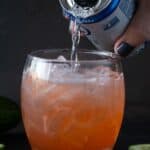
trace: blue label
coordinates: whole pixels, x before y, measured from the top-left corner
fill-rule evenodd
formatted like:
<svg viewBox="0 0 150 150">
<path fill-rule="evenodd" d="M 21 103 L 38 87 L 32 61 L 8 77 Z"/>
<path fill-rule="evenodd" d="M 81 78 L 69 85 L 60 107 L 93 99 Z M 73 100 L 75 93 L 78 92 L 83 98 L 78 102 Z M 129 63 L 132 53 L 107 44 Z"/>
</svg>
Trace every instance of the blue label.
<svg viewBox="0 0 150 150">
<path fill-rule="evenodd" d="M 113 27 L 121 21 L 119 19 L 116 15 L 109 23 L 104 26 L 104 31 L 111 29 Z"/>
<path fill-rule="evenodd" d="M 121 10 L 129 20 L 133 15 L 134 11 L 135 7 L 134 9 L 135 5 L 134 0 L 121 0 L 119 7 Z"/>
<path fill-rule="evenodd" d="M 64 8 L 64 16 L 68 17 L 69 18 L 74 21 L 75 20 L 76 20 L 81 23 L 86 24 L 88 24 L 98 22 L 104 19 L 110 15 L 115 11 L 118 6 L 120 2 L 120 0 L 112 0 L 110 4 L 103 10 L 97 14 L 89 17 L 87 18 L 77 18 L 70 13 L 66 10 Z"/>
</svg>

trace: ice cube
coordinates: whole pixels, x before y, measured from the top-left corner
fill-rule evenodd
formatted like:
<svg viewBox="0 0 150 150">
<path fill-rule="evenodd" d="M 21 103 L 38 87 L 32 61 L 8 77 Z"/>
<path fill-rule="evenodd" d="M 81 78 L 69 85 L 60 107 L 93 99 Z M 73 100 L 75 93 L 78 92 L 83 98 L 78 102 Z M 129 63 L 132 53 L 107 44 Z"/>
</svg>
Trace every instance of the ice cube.
<svg viewBox="0 0 150 150">
<path fill-rule="evenodd" d="M 55 81 L 60 82 L 64 81 L 64 80 L 67 76 L 69 72 L 70 74 L 71 70 L 71 67 L 69 63 L 67 63 L 67 61 L 65 57 L 60 55 L 56 60 L 58 62 L 54 63 L 53 63 L 50 74 L 50 80 L 54 81 L 53 82 Z"/>
<path fill-rule="evenodd" d="M 61 56 L 58 56 L 57 60 L 63 61 L 67 61 L 67 60 L 64 56 L 60 55 Z"/>
<path fill-rule="evenodd" d="M 52 65 L 51 63 L 49 64 L 44 62 L 46 61 L 40 61 L 36 59 L 32 61 L 30 69 L 30 74 L 31 74 L 33 79 L 38 79 L 49 80 L 49 76 Z"/>
<path fill-rule="evenodd" d="M 54 71 L 56 71 L 57 74 L 57 72 L 61 74 L 63 73 L 63 74 L 70 71 L 71 69 L 71 67 L 69 63 L 67 63 L 67 59 L 63 56 L 60 56 L 57 58 L 58 62 L 59 63 L 57 63 L 53 65 L 54 69 L 53 67 Z M 60 64 L 59 62 L 60 61 Z"/>
</svg>

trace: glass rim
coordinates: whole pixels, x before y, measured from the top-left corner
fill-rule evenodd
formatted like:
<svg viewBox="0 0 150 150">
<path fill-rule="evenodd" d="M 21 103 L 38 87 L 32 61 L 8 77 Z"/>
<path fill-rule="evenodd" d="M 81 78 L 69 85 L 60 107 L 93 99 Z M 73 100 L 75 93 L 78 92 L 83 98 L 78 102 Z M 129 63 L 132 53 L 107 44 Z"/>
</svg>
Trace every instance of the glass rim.
<svg viewBox="0 0 150 150">
<path fill-rule="evenodd" d="M 65 60 L 57 60 L 57 57 L 56 59 L 43 57 L 38 56 L 38 53 L 47 52 L 50 54 L 50 53 L 65 52 L 69 52 L 71 55 L 71 50 L 66 48 L 67 49 L 63 48 L 52 48 L 48 49 L 41 49 L 35 50 L 29 53 L 28 56 L 29 58 L 33 60 L 37 60 L 49 63 L 67 63 L 76 62 L 69 59 Z M 101 57 L 101 56 L 105 57 L 105 58 L 97 60 L 98 59 L 88 60 L 89 59 L 81 60 L 79 59 L 78 63 L 91 62 L 99 62 L 108 60 L 111 61 L 120 61 L 121 59 L 121 57 L 117 54 L 110 51 L 102 50 L 104 51 L 100 50 L 86 49 L 78 49 L 78 53 L 81 54 L 91 54 L 96 55 Z"/>
</svg>

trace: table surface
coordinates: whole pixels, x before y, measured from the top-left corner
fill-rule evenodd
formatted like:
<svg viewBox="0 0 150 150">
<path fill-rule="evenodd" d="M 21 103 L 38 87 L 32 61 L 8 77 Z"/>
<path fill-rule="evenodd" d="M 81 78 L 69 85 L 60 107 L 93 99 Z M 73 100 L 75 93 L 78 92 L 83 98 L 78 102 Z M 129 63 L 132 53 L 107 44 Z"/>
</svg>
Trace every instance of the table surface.
<svg viewBox="0 0 150 150">
<path fill-rule="evenodd" d="M 115 147 L 114 150 L 128 150 L 129 145 L 135 144 L 139 144 L 150 143 L 150 108 L 149 101 L 146 102 L 148 103 L 136 103 L 136 106 L 133 102 L 133 104 L 127 104 L 123 122 L 121 130 Z M 3 135 L 0 136 L 0 143 L 4 143 L 6 146 L 6 150 L 30 150 L 30 146 L 29 145 L 26 137 L 24 132 L 20 132 L 22 133 L 11 133 Z"/>
</svg>

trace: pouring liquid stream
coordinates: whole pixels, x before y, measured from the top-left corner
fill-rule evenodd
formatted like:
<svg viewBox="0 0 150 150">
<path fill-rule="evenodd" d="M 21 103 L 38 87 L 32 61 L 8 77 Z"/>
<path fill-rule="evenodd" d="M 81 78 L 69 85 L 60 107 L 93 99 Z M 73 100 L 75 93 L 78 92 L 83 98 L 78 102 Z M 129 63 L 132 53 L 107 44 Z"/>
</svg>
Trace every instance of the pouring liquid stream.
<svg viewBox="0 0 150 150">
<path fill-rule="evenodd" d="M 76 23 L 78 22 L 76 21 L 75 20 L 74 25 L 72 33 L 72 43 L 71 58 L 71 66 L 75 72 L 75 70 L 76 70 L 79 64 L 78 59 L 78 48 L 80 41 L 80 23 Z"/>
<path fill-rule="evenodd" d="M 76 71 L 78 67 L 80 64 L 79 65 L 78 52 L 78 47 L 80 43 L 81 34 L 80 29 L 82 22 L 81 24 L 80 19 L 77 19 L 81 17 L 81 16 L 84 17 L 90 16 L 90 15 L 93 11 L 93 9 L 91 8 L 86 7 L 83 12 L 83 8 L 82 8 L 76 4 L 75 4 L 73 8 L 72 7 L 72 12 L 75 17 L 73 24 L 71 28 L 72 39 L 72 43 L 71 58 L 71 66 L 73 69 L 71 70 Z"/>
<path fill-rule="evenodd" d="M 75 18 L 72 29 L 71 28 L 72 32 L 71 30 L 72 38 L 72 46 L 71 59 L 72 61 L 76 61 L 77 63 L 78 59 L 78 56 L 77 51 L 80 41 L 81 34 L 80 29 L 82 23 L 81 23 L 79 18 L 78 20 L 78 16 L 80 19 L 81 15 L 82 17 L 86 17 L 91 16 L 89 15 L 93 13 L 93 9 L 88 7 L 84 8 L 84 9 L 76 4 L 73 7 L 71 12 L 72 12 L 75 17 Z"/>
<path fill-rule="evenodd" d="M 74 28 L 72 34 L 72 48 L 71 57 L 71 61 L 73 61 L 77 62 L 78 60 L 78 56 L 77 49 L 79 45 L 80 41 L 80 24 L 75 21 L 74 24 Z"/>
</svg>

